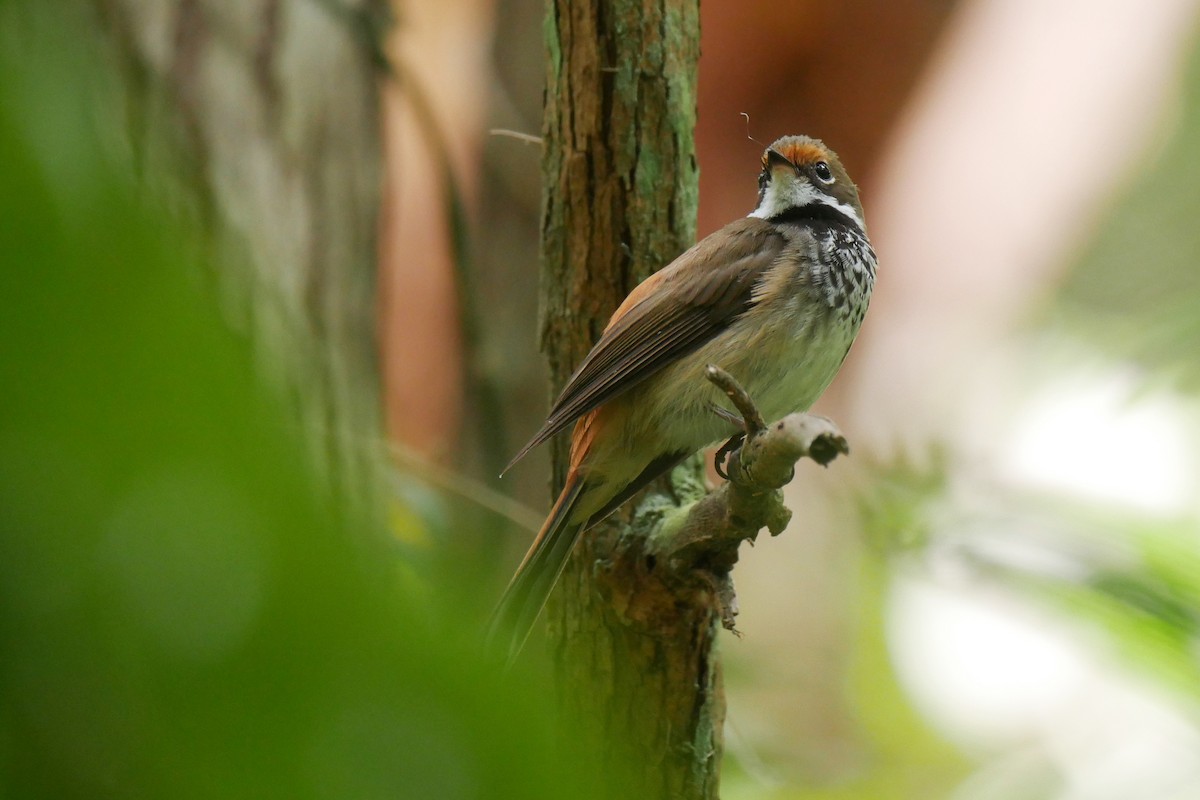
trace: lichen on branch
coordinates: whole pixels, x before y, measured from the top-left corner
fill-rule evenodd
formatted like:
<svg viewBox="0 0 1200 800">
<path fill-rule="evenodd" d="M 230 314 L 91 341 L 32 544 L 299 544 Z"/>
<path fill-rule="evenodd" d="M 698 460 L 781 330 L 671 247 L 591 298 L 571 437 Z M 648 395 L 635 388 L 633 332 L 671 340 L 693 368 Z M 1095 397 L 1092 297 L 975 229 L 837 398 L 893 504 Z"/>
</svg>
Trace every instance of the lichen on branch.
<svg viewBox="0 0 1200 800">
<path fill-rule="evenodd" d="M 773 536 L 783 532 L 793 515 L 783 502 L 781 488 L 793 478 L 795 464 L 805 456 L 824 466 L 849 449 L 846 441 L 834 423 L 825 417 L 798 412 L 766 425 L 751 398 L 733 378 L 718 367 L 710 366 L 705 376 L 724 391 L 741 413 L 745 440 L 731 453 L 726 466 L 729 481 L 710 493 L 665 513 L 660 507 L 644 509 L 658 518 L 647 546 L 662 570 L 688 583 L 699 579 L 715 589 L 723 625 L 732 631 L 737 606 L 729 573 L 737 560 L 741 541 L 754 541 L 762 528 L 767 528 Z"/>
</svg>

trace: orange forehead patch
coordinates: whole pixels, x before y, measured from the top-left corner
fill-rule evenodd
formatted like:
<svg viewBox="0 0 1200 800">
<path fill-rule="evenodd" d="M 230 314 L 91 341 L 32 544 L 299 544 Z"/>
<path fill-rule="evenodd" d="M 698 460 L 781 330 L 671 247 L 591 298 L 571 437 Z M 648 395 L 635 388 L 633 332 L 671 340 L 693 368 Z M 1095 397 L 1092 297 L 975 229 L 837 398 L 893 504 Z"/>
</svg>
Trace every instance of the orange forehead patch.
<svg viewBox="0 0 1200 800">
<path fill-rule="evenodd" d="M 810 141 L 778 143 L 772 148 L 796 165 L 811 164 L 820 161 L 828 161 L 830 157 L 828 152 L 820 145 Z M 762 159 L 764 168 L 769 160 L 765 152 Z"/>
</svg>

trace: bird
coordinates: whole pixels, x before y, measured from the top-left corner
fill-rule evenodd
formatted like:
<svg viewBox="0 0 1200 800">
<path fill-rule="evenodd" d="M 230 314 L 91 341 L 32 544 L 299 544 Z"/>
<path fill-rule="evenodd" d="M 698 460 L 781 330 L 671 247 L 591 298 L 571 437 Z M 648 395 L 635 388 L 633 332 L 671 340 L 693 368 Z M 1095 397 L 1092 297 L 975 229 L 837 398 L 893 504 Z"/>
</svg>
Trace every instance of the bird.
<svg viewBox="0 0 1200 800">
<path fill-rule="evenodd" d="M 837 374 L 863 322 L 875 281 L 877 258 L 868 238 L 858 190 L 835 153 L 820 140 L 796 134 L 775 140 L 762 154 L 757 206 L 747 215 L 710 234 L 632 290 L 611 317 L 603 333 L 564 386 L 540 429 L 510 462 L 505 472 L 534 448 L 573 425 L 568 472 L 562 490 L 490 618 L 487 641 L 506 649 L 510 661 L 518 655 L 580 536 L 651 482 L 697 451 L 730 437 L 732 414 L 726 397 L 703 377 L 708 364 L 719 366 L 745 387 L 767 421 L 809 409 Z"/>
</svg>

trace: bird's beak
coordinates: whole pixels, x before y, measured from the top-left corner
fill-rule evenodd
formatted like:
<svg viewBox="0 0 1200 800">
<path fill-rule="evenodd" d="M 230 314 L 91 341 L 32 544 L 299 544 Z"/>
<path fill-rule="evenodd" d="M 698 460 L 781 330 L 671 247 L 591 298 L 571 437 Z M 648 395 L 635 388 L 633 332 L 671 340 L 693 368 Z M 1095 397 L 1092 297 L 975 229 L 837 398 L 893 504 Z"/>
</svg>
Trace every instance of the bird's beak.
<svg viewBox="0 0 1200 800">
<path fill-rule="evenodd" d="M 795 169 L 795 165 L 783 155 L 774 149 L 768 148 L 766 152 L 766 165 L 768 169 L 774 169 L 775 167 L 786 166 Z"/>
</svg>

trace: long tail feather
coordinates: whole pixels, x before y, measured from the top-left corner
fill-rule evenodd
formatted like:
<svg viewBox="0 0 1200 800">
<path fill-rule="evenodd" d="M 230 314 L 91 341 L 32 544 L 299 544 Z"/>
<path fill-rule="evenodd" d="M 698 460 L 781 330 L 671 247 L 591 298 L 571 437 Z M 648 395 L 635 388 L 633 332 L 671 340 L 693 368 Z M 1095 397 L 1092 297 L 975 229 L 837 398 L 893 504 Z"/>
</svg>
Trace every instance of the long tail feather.
<svg viewBox="0 0 1200 800">
<path fill-rule="evenodd" d="M 497 647 L 507 638 L 507 655 L 510 662 L 517 656 L 529 635 L 535 622 L 564 567 L 584 527 L 583 523 L 570 523 L 571 514 L 582 493 L 583 481 L 577 473 L 571 472 L 567 483 L 492 615 L 488 629 L 487 638 L 490 646 Z"/>
</svg>

